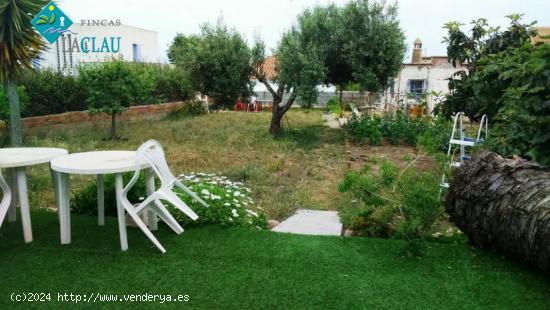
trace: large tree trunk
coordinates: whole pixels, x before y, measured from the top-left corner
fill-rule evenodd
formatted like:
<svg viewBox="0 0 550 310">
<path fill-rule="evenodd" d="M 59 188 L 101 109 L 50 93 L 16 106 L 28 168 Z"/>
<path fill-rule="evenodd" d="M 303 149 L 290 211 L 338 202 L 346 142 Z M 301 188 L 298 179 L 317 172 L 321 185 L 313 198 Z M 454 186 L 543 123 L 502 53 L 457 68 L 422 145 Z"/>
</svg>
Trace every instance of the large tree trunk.
<svg viewBox="0 0 550 310">
<path fill-rule="evenodd" d="M 489 152 L 484 152 L 470 162 L 465 164 L 454 172 L 446 199 L 445 204 L 451 220 L 465 233 L 473 244 L 512 253 L 550 273 L 550 169 L 521 159 L 504 159 L 500 156 Z"/>
<path fill-rule="evenodd" d="M 10 133 L 11 145 L 17 147 L 22 146 L 22 130 L 20 110 L 20 103 L 15 84 L 5 79 L 4 84 L 4 88 L 6 91 L 9 103 L 10 109 Z"/>
<path fill-rule="evenodd" d="M 270 127 L 269 130 L 270 133 L 275 136 L 280 135 L 283 131 L 282 123 L 282 119 L 284 115 L 274 109 L 273 109 Z"/>
</svg>

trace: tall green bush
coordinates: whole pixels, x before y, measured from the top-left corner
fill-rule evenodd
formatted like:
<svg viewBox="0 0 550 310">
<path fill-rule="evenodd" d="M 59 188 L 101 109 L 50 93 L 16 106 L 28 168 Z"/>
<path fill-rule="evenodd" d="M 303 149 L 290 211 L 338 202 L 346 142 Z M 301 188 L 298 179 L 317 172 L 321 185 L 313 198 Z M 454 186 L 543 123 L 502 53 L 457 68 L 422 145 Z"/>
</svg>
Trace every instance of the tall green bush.
<svg viewBox="0 0 550 310">
<path fill-rule="evenodd" d="M 545 165 L 550 165 L 550 45 L 546 44 L 535 46 L 527 44 L 520 48 L 510 50 L 486 57 L 480 61 L 474 81 L 479 83 L 475 93 L 475 97 L 493 100 L 496 105 L 500 106 L 498 113 L 494 119 L 495 126 L 490 132 L 491 139 L 490 144 L 491 148 L 498 153 L 506 156 L 516 154 L 539 162 Z"/>
<path fill-rule="evenodd" d="M 33 104 L 26 107 L 28 108 L 21 110 L 24 117 L 45 115 L 62 113 L 72 111 L 79 111 L 86 110 L 87 106 L 86 99 L 86 89 L 77 76 L 66 75 L 48 68 L 43 70 L 30 70 L 25 72 L 20 78 L 19 83 L 24 86 L 30 101 Z"/>
<path fill-rule="evenodd" d="M 141 75 L 127 63 L 120 59 L 115 59 L 104 63 L 83 66 L 79 68 L 80 74 L 82 81 L 86 85 L 88 109 L 91 114 L 100 113 L 105 113 L 111 116 L 111 125 L 110 136 L 113 140 L 117 138 L 116 131 L 116 116 L 129 107 L 131 103 L 143 98 L 148 92 L 152 85 L 151 81 L 146 81 L 147 77 Z"/>
</svg>

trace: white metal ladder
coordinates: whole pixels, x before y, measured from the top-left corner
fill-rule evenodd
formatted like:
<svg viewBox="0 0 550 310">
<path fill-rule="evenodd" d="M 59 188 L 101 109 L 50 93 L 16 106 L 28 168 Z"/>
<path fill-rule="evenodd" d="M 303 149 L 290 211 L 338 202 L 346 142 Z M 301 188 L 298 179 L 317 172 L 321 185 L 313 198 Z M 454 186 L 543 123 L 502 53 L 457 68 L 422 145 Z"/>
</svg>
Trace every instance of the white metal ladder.
<svg viewBox="0 0 550 310">
<path fill-rule="evenodd" d="M 453 117 L 454 121 L 447 154 L 451 158 L 450 164 L 451 168 L 460 167 L 464 161 L 470 160 L 470 156 L 466 152 L 466 147 L 470 147 L 484 143 L 487 138 L 488 132 L 488 119 L 486 115 L 483 115 L 480 121 L 478 130 L 475 138 L 466 137 L 464 127 L 464 112 L 459 112 Z M 460 158 L 457 162 L 454 157 L 453 146 L 459 146 L 460 152 Z M 448 188 L 449 184 L 446 179 L 445 173 L 443 174 L 441 184 L 440 184 L 442 188 Z M 458 130 L 459 132 L 459 138 L 456 137 Z"/>
</svg>

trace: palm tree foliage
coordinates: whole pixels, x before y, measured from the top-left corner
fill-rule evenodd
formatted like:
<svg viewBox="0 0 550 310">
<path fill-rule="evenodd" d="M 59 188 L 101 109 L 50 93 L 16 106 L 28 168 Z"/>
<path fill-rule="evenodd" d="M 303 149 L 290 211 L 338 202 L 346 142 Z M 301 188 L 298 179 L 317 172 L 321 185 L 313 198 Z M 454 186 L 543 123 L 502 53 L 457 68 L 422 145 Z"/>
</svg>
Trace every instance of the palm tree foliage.
<svg viewBox="0 0 550 310">
<path fill-rule="evenodd" d="M 34 16 L 47 2 L 43 0 L 0 0 L 0 79 L 12 81 L 18 77 L 24 69 L 32 68 L 32 62 L 39 54 L 45 45 L 44 41 L 31 25 L 31 21 Z"/>
<path fill-rule="evenodd" d="M 32 27 L 31 20 L 43 6 L 48 2 L 44 0 L 0 0 L 0 78 L 7 93 L 10 105 L 10 133 L 12 145 L 19 146 L 22 144 L 22 138 L 19 100 L 14 83 L 24 70 L 32 68 L 33 61 L 37 58 L 41 50 L 45 47 L 45 43 L 42 38 Z"/>
</svg>

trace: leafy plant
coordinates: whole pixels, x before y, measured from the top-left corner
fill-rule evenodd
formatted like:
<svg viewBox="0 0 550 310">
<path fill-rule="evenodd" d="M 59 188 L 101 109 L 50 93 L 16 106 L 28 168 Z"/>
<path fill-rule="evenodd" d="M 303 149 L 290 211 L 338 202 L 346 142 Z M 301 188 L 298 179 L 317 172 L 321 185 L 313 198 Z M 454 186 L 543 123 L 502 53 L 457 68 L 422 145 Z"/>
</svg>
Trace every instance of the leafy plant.
<svg viewBox="0 0 550 310">
<path fill-rule="evenodd" d="M 198 116 L 199 115 L 206 114 L 207 112 L 204 102 L 197 100 L 191 100 L 193 101 L 188 101 L 184 102 L 183 106 L 180 108 L 172 112 L 169 116 L 169 118 L 176 119 L 182 117 Z"/>
<path fill-rule="evenodd" d="M 361 172 L 349 172 L 340 183 L 338 189 L 342 192 L 350 192 L 360 203 L 358 207 L 349 207 L 343 211 L 344 215 L 348 213 L 354 214 L 348 221 L 349 227 L 363 235 L 377 237 L 406 239 L 411 240 L 430 237 L 436 229 L 437 222 L 441 220 L 445 210 L 439 198 L 439 185 L 440 175 L 439 170 L 430 172 L 417 172 L 412 166 L 412 162 L 405 168 L 400 170 L 391 162 L 387 161 L 382 164 L 377 174 L 370 169 L 365 169 Z M 425 156 L 421 154 L 415 160 Z"/>
<path fill-rule="evenodd" d="M 26 117 L 63 113 L 70 111 L 81 111 L 86 110 L 87 106 L 86 102 L 87 96 L 86 86 L 82 83 L 80 78 L 71 75 L 67 75 L 50 69 L 42 70 L 29 70 L 23 73 L 18 82 L 25 87 L 27 93 L 32 104 L 22 111 L 22 115 Z"/>
<path fill-rule="evenodd" d="M 449 118 L 457 112 L 464 112 L 471 120 L 479 120 L 483 114 L 487 114 L 491 120 L 495 118 L 501 106 L 494 98 L 500 97 L 503 87 L 495 83 L 492 88 L 485 88 L 485 92 L 491 92 L 492 96 L 481 96 L 477 94 L 480 88 L 484 88 L 485 80 L 478 77 L 479 62 L 485 58 L 511 48 L 518 48 L 529 42 L 531 37 L 536 33 L 533 27 L 535 23 L 521 24 L 521 15 L 517 14 L 507 16 L 510 20 L 510 24 L 503 32 L 498 28 L 489 27 L 487 20 L 482 18 L 472 21 L 471 35 L 469 36 L 461 30 L 462 23 L 456 22 L 450 22 L 445 25 L 448 34 L 444 41 L 448 44 L 447 51 L 449 58 L 455 66 L 466 64 L 469 71 L 462 70 L 456 73 L 454 77 L 450 79 L 449 84 L 450 93 L 446 96 L 446 100 L 441 109 L 444 115 Z M 493 75 L 494 81 L 498 82 L 498 77 Z"/>
<path fill-rule="evenodd" d="M 387 139 L 391 144 L 405 144 L 421 146 L 430 153 L 445 151 L 448 145 L 448 141 L 451 130 L 451 126 L 450 122 L 444 119 L 417 118 L 413 119 L 405 116 L 402 112 L 398 111 L 396 115 L 386 114 L 381 117 L 367 117 L 359 118 L 352 116 L 346 127 L 346 131 L 354 140 L 359 141 L 366 139 L 373 145 L 377 145 L 381 144 L 383 138 Z"/>
<path fill-rule="evenodd" d="M 512 49 L 494 55 L 488 56 L 479 62 L 476 78 L 483 83 L 476 91 L 476 97 L 483 98 L 491 98 L 500 107 L 494 120 L 495 126 L 490 132 L 490 147 L 499 154 L 506 156 L 516 154 L 538 162 L 545 165 L 550 165 L 550 94 L 548 90 L 550 71 L 550 44 L 541 44 L 537 46 L 526 44 L 520 48 Z M 495 90 L 502 91 L 498 96 L 494 94 Z"/>
</svg>

